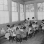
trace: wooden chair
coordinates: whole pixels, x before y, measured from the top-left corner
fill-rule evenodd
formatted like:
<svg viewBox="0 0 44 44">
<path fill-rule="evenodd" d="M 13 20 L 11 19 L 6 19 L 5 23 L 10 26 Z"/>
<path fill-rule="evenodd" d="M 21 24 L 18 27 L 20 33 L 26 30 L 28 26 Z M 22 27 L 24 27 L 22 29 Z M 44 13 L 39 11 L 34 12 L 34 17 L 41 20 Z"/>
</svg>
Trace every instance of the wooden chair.
<svg viewBox="0 0 44 44">
<path fill-rule="evenodd" d="M 19 44 L 21 44 L 22 40 L 21 36 L 22 35 L 18 34 L 16 36 L 16 43 L 19 42 L 21 43 Z"/>
<path fill-rule="evenodd" d="M 27 41 L 27 33 L 22 35 L 24 37 L 22 39 Z"/>
</svg>

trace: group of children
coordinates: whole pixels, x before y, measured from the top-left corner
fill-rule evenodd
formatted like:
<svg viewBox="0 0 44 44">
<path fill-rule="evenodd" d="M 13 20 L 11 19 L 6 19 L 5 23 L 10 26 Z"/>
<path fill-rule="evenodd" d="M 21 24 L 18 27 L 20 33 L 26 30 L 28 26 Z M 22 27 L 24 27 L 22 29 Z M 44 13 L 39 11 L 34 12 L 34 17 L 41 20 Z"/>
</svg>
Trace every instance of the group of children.
<svg viewBox="0 0 44 44">
<path fill-rule="evenodd" d="M 32 36 L 34 34 L 35 36 L 35 33 L 39 30 L 39 26 L 37 21 L 35 20 L 32 21 L 34 22 L 30 21 L 29 17 L 27 20 L 25 19 L 23 24 L 15 26 L 16 25 L 10 26 L 12 27 L 8 26 L 7 25 L 7 30 L 5 31 L 2 27 L 1 32 L 1 34 L 5 34 L 5 38 L 7 38 L 7 40 L 14 39 L 18 33 L 19 34 L 20 34 L 22 38 L 23 36 L 23 38 L 27 36 Z M 41 24 L 43 31 L 44 29 L 44 23 L 42 24 Z"/>
</svg>

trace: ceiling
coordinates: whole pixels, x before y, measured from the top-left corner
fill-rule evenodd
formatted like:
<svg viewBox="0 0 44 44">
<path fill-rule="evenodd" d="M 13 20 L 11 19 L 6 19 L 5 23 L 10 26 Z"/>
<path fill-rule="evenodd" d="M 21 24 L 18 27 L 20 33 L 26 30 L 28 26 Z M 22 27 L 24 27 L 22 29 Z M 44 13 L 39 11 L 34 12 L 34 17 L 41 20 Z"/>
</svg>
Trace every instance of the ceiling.
<svg viewBox="0 0 44 44">
<path fill-rule="evenodd" d="M 35 1 L 33 0 L 21 0 L 24 2 L 31 1 Z"/>
</svg>

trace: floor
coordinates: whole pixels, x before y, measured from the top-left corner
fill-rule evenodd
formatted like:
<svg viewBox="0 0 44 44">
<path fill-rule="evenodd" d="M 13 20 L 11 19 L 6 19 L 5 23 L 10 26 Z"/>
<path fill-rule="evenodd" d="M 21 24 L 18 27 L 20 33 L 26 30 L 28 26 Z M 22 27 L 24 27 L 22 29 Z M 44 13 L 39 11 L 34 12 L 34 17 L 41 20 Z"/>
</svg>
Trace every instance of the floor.
<svg viewBox="0 0 44 44">
<path fill-rule="evenodd" d="M 36 44 L 41 44 L 43 39 L 44 39 L 44 33 L 38 32 L 40 33 L 36 34 L 36 36 L 28 39 L 27 41 L 22 41 L 22 43 L 21 44 Z M 13 43 L 10 41 L 11 42 L 8 41 L 3 42 L 5 43 L 1 43 L 4 44 L 20 44 L 18 41 L 18 43 L 17 43 L 14 41 Z M 3 39 L 3 41 L 4 41 L 4 40 Z"/>
</svg>

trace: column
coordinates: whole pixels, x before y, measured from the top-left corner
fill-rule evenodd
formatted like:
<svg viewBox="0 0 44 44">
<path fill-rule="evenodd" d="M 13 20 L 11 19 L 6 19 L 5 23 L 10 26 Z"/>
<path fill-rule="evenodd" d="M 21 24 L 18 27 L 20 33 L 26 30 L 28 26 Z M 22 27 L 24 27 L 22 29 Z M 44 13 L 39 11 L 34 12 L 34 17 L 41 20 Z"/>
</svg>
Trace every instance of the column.
<svg viewBox="0 0 44 44">
<path fill-rule="evenodd" d="M 37 3 L 34 3 L 34 14 L 36 19 L 38 20 L 37 9 Z"/>
<path fill-rule="evenodd" d="M 11 24 L 12 21 L 12 0 L 8 0 L 8 4 L 9 12 L 9 18 Z"/>
<path fill-rule="evenodd" d="M 24 17 L 26 20 L 26 5 L 24 3 Z"/>
<path fill-rule="evenodd" d="M 18 3 L 18 21 L 20 21 L 20 3 Z"/>
</svg>

